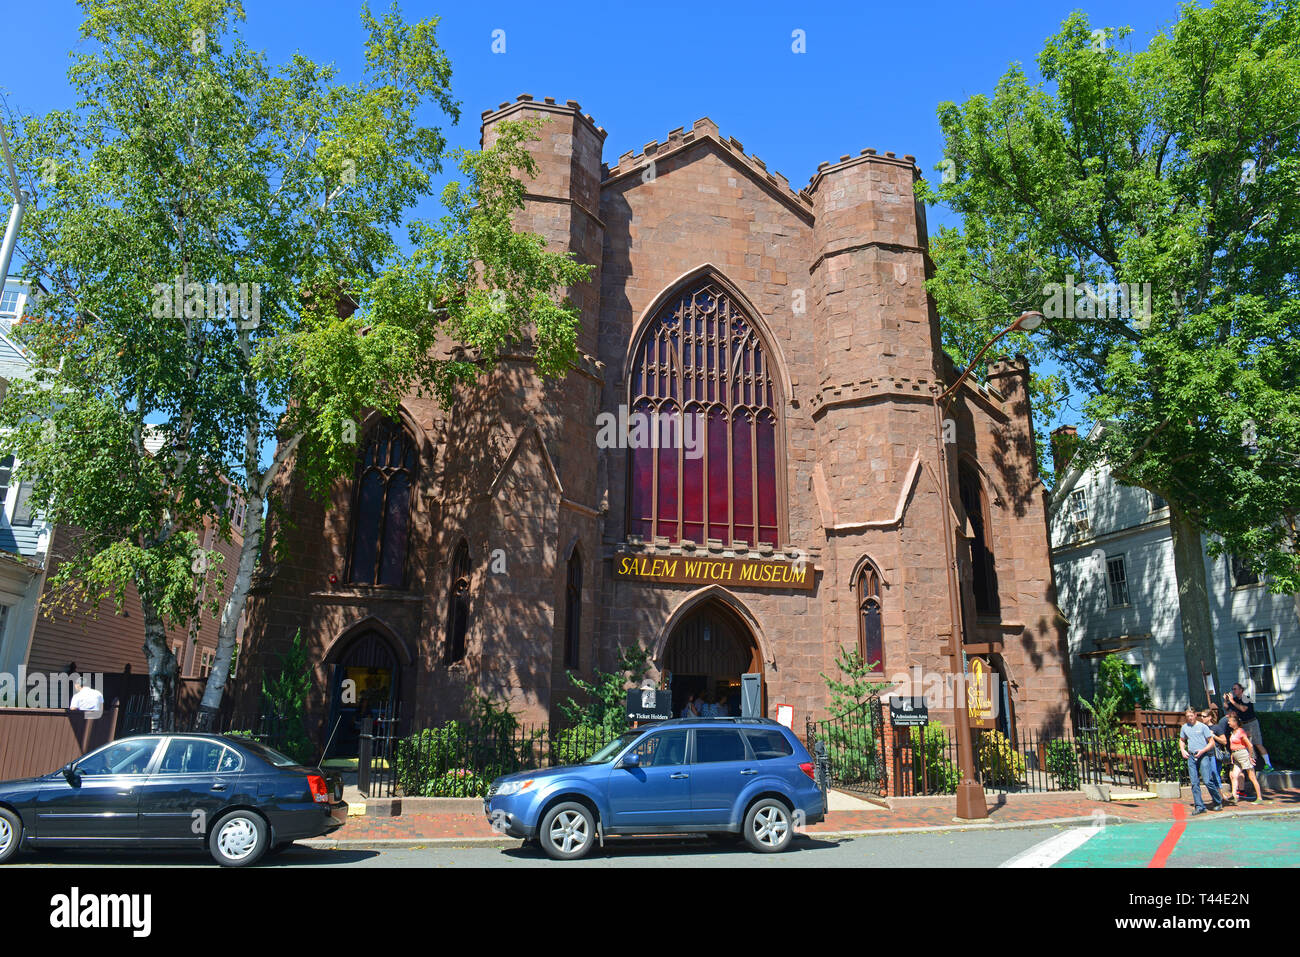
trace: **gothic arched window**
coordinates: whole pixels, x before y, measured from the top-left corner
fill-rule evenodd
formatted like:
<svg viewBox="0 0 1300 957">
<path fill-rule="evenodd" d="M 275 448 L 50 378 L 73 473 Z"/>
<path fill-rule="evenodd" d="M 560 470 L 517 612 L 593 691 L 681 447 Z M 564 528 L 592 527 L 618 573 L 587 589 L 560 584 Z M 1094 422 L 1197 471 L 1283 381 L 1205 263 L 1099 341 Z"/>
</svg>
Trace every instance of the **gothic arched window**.
<svg viewBox="0 0 1300 957">
<path fill-rule="evenodd" d="M 364 441 L 358 461 L 352 517 L 352 546 L 348 579 L 352 583 L 400 587 L 404 585 L 412 487 L 414 483 L 416 463 L 415 443 L 400 424 L 385 420 L 372 429 Z"/>
<path fill-rule="evenodd" d="M 770 363 L 754 325 L 719 285 L 704 280 L 670 299 L 647 327 L 631 358 L 630 380 L 628 532 L 643 539 L 737 542 L 779 544 L 778 500 L 779 424 L 776 398 L 779 390 Z"/>
<path fill-rule="evenodd" d="M 568 562 L 565 604 L 565 618 L 564 663 L 566 668 L 578 668 L 580 659 L 580 640 L 582 585 L 582 562 L 579 550 L 575 547 Z"/>
<path fill-rule="evenodd" d="M 872 565 L 866 563 L 860 571 L 855 584 L 859 626 L 858 650 L 863 662 L 873 672 L 884 672 L 884 648 L 881 615 L 880 576 Z"/>
<path fill-rule="evenodd" d="M 446 658 L 450 664 L 462 660 L 466 653 L 466 635 L 468 627 L 470 578 L 471 568 L 469 551 L 467 542 L 462 539 L 457 547 L 452 561 L 447 626 Z"/>
<path fill-rule="evenodd" d="M 973 534 L 970 545 L 972 582 L 976 614 L 981 615 L 1000 615 L 1000 606 L 995 561 L 989 538 L 987 501 L 981 482 L 973 470 L 963 464 L 959 469 L 959 494 Z"/>
</svg>

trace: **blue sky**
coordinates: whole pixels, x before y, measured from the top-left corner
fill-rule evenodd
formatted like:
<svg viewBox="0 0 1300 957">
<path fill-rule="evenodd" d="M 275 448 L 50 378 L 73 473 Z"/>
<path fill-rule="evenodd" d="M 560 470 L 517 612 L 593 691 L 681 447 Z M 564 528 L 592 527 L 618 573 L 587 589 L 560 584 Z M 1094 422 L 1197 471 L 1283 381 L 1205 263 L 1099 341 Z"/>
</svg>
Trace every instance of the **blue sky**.
<svg viewBox="0 0 1300 957">
<path fill-rule="evenodd" d="M 930 176 L 943 148 L 935 115 L 938 103 L 990 91 L 1011 62 L 1021 61 L 1033 78 L 1036 53 L 1072 9 L 1084 9 L 1094 26 L 1133 27 L 1124 44 L 1139 48 L 1178 16 L 1173 0 L 1137 0 L 1072 3 L 1053 0 L 1008 0 L 975 4 L 938 0 L 921 3 L 605 3 L 439 2 L 402 3 L 407 20 L 440 15 L 439 40 L 453 62 L 453 90 L 462 107 L 462 122 L 448 130 L 452 145 L 478 146 L 479 113 L 521 93 L 577 100 L 608 133 L 604 158 L 613 166 L 619 156 L 705 115 L 800 188 L 820 163 L 865 148 L 914 155 Z M 77 45 L 80 10 L 71 0 L 45 0 L 25 6 L 6 0 L 12 41 L 0 47 L 0 89 L 17 110 L 41 112 L 73 103 L 66 77 L 68 54 Z M 360 0 L 247 0 L 243 36 L 278 64 L 298 50 L 316 61 L 337 63 L 345 80 L 361 76 Z M 931 231 L 952 220 L 943 209 L 929 211 Z M 806 53 L 792 52 L 792 32 L 804 30 Z M 493 32 L 504 31 L 505 53 L 492 52 Z"/>
</svg>

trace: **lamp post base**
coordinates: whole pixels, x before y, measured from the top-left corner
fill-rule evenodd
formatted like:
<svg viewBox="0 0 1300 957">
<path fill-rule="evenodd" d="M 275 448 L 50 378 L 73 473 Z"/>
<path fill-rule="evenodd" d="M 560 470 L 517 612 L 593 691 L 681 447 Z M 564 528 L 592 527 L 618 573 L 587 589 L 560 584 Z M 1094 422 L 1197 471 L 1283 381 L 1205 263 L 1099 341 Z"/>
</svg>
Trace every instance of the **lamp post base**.
<svg viewBox="0 0 1300 957">
<path fill-rule="evenodd" d="M 988 815 L 983 786 L 976 782 L 958 784 L 956 792 L 956 818 L 966 820 L 984 820 Z"/>
</svg>

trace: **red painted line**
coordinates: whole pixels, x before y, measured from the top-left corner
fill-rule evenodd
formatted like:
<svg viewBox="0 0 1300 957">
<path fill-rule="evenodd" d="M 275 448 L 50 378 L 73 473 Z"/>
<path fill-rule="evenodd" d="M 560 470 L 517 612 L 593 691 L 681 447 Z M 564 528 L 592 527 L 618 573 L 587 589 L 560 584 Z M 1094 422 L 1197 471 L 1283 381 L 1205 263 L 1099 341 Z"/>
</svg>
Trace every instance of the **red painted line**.
<svg viewBox="0 0 1300 957">
<path fill-rule="evenodd" d="M 1149 868 L 1163 868 L 1186 828 L 1186 809 L 1180 802 L 1173 805 L 1174 822 L 1155 854 L 1147 866 Z"/>
</svg>

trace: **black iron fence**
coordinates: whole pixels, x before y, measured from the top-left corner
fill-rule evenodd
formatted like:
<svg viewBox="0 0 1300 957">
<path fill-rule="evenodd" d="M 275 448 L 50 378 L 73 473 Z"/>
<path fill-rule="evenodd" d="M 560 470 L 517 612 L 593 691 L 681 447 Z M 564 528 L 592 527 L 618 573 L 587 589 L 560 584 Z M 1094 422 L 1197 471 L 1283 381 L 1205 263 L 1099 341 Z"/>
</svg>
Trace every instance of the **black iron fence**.
<svg viewBox="0 0 1300 957">
<path fill-rule="evenodd" d="M 825 748 L 829 787 L 878 795 L 883 795 L 886 786 L 885 749 L 882 715 L 882 704 L 878 696 L 873 697 L 843 714 L 818 722 L 808 717 L 806 725 L 806 742 L 810 753 L 817 755 L 819 741 Z"/>
<path fill-rule="evenodd" d="M 583 727 L 554 730 L 544 725 L 521 725 L 511 729 L 489 729 L 454 721 L 401 737 L 395 732 L 396 722 L 387 728 L 377 726 L 373 735 L 362 734 L 357 786 L 369 797 L 484 797 L 493 779 L 508 773 L 583 762 L 615 738 L 617 733 Z"/>
</svg>

